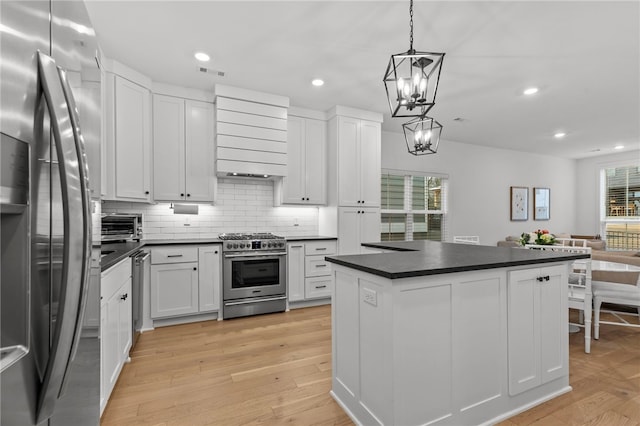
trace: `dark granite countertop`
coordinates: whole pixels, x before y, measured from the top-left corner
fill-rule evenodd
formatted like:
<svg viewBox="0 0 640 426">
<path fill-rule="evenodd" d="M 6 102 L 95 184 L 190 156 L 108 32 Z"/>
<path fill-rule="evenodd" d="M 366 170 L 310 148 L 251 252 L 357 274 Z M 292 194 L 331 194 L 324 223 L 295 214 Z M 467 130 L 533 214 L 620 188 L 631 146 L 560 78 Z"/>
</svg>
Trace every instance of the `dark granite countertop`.
<svg viewBox="0 0 640 426">
<path fill-rule="evenodd" d="M 193 244 L 201 245 L 214 244 L 222 244 L 222 240 L 215 238 L 193 238 L 191 239 L 153 239 L 143 240 L 139 242 L 103 242 L 101 246 L 101 250 L 104 255 L 101 259 L 101 271 L 105 271 L 142 248 L 147 246 L 180 244 L 184 245 Z M 325 240 L 336 240 L 336 237 L 318 236 L 314 236 L 286 237 L 286 241 Z"/>
<path fill-rule="evenodd" d="M 337 237 L 321 236 L 317 235 L 315 236 L 299 236 L 285 237 L 285 238 L 287 242 L 304 241 L 311 241 L 332 240 L 337 240 Z"/>
<path fill-rule="evenodd" d="M 393 253 L 327 256 L 327 261 L 387 278 L 393 279 L 490 269 L 517 266 L 549 263 L 560 261 L 588 258 L 589 254 L 573 253 L 564 253 L 513 248 L 434 242 L 436 241 L 411 241 L 409 242 L 390 242 L 366 243 L 362 246 L 397 251 Z"/>
<path fill-rule="evenodd" d="M 101 250 L 102 254 L 100 266 L 101 266 L 101 271 L 103 272 L 118 263 L 123 259 L 130 256 L 139 250 L 144 246 L 144 242 L 110 242 L 101 244 Z"/>
</svg>

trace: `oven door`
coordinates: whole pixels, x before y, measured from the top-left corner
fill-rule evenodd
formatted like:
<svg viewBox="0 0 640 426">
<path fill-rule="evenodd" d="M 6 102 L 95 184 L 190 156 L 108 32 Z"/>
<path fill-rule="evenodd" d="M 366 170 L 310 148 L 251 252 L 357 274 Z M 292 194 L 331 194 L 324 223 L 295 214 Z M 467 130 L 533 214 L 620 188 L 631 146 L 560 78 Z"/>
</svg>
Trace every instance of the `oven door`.
<svg viewBox="0 0 640 426">
<path fill-rule="evenodd" d="M 224 255 L 223 280 L 223 297 L 224 301 L 275 295 L 284 295 L 286 291 L 286 253 L 230 253 Z"/>
</svg>

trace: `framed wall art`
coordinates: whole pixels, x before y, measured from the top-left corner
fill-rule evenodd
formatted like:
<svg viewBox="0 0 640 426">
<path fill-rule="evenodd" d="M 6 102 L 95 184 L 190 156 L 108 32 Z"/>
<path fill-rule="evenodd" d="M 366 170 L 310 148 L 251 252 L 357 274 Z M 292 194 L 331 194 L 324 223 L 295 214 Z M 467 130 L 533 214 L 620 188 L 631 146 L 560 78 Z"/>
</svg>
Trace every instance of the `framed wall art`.
<svg viewBox="0 0 640 426">
<path fill-rule="evenodd" d="M 534 220 L 550 220 L 550 188 L 533 188 L 533 206 Z"/>
<path fill-rule="evenodd" d="M 510 189 L 510 217 L 511 221 L 524 221 L 528 220 L 528 187 L 519 187 L 511 186 Z"/>
</svg>

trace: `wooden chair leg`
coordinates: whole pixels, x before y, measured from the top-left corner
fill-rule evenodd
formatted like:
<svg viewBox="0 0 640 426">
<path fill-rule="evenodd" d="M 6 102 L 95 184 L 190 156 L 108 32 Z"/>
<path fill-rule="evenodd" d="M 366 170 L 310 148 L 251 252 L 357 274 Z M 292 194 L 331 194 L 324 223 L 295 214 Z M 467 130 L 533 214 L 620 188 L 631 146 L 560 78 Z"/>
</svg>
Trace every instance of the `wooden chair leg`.
<svg viewBox="0 0 640 426">
<path fill-rule="evenodd" d="M 602 301 L 598 298 L 596 297 L 594 301 L 594 339 L 599 339 L 599 330 L 600 312 Z"/>
</svg>

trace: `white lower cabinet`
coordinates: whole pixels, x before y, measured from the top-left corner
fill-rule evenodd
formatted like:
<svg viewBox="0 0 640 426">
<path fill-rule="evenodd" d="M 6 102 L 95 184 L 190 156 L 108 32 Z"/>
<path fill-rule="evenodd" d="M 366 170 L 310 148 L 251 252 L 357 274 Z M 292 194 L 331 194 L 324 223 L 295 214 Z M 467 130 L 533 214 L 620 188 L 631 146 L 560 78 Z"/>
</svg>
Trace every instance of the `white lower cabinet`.
<svg viewBox="0 0 640 426">
<path fill-rule="evenodd" d="M 508 357 L 509 395 L 515 395 L 568 374 L 568 364 L 567 345 L 563 343 L 566 338 L 568 319 L 566 288 L 566 268 L 562 266 L 547 267 L 521 270 L 509 272 L 508 289 Z"/>
<path fill-rule="evenodd" d="M 361 245 L 362 243 L 380 241 L 380 208 L 373 208 L 338 207 L 338 232 L 339 254 L 343 255 L 348 254 L 363 254 L 370 253 L 369 249 Z"/>
<path fill-rule="evenodd" d="M 131 270 L 131 259 L 127 258 L 101 274 L 101 315 L 100 319 L 101 355 L 101 385 L 100 408 L 102 413 L 124 364 L 128 359 L 132 341 L 132 322 L 131 287 L 132 283 Z"/>
<path fill-rule="evenodd" d="M 150 282 L 151 318 L 156 319 L 168 318 L 214 311 L 219 310 L 220 302 L 221 262 L 220 245 L 202 246 L 173 245 L 153 247 L 151 251 L 151 277 Z"/>
<path fill-rule="evenodd" d="M 186 262 L 184 263 L 176 263 L 151 265 L 151 318 L 158 318 L 192 314 L 198 312 L 198 262 Z"/>
<path fill-rule="evenodd" d="M 332 240 L 323 240 L 321 241 L 308 241 L 292 242 L 287 244 L 288 266 L 287 278 L 288 288 L 288 298 L 289 302 L 296 302 L 314 299 L 328 298 L 331 297 L 333 279 L 332 274 L 331 264 L 324 260 L 324 256 L 336 254 L 336 242 Z"/>
</svg>

